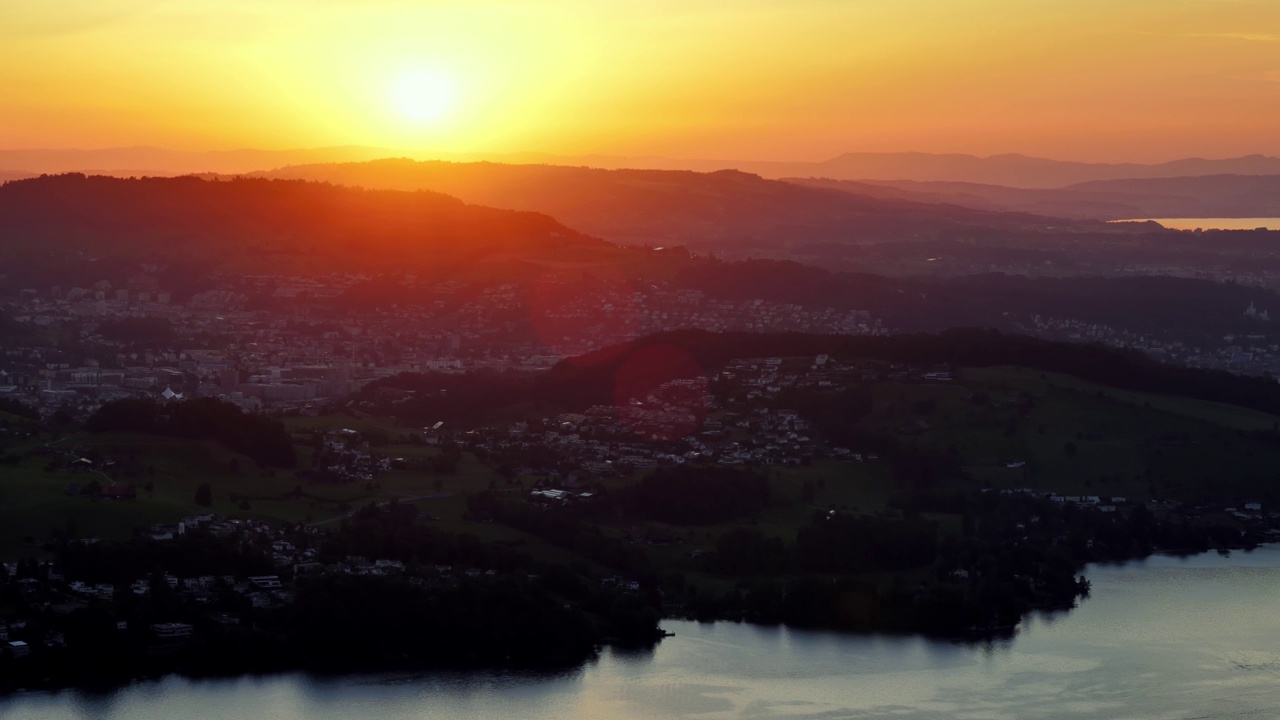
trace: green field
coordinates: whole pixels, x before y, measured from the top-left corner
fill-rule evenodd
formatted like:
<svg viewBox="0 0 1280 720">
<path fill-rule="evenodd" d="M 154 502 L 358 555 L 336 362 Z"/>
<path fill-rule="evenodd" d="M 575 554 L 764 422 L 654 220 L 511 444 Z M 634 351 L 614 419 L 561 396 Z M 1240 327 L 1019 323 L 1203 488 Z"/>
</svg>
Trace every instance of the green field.
<svg viewBox="0 0 1280 720">
<path fill-rule="evenodd" d="M 1214 494 L 1274 496 L 1280 476 L 1280 447 L 1258 434 L 1271 431 L 1277 419 L 1264 413 L 1228 405 L 1183 398 L 1124 392 L 1064 376 L 1013 368 L 963 370 L 955 382 L 926 384 L 893 383 L 875 387 L 876 408 L 865 424 L 881 432 L 896 432 L 903 442 L 923 448 L 955 453 L 971 478 L 995 488 L 1024 487 L 1070 494 L 1093 494 L 1145 499 L 1158 495 L 1186 497 L 1211 488 Z M 929 427 L 908 433 L 904 429 L 922 422 Z M 1012 463 L 1026 463 L 1020 468 L 1007 467 Z"/>
<path fill-rule="evenodd" d="M 951 383 L 888 382 L 872 384 L 873 410 L 860 424 L 864 429 L 895 436 L 904 448 L 952 455 L 962 469 L 962 476 L 947 481 L 960 487 L 1029 488 L 1063 493 L 1127 497 L 1131 499 L 1218 497 L 1280 499 L 1280 445 L 1268 439 L 1277 419 L 1267 414 L 1218 403 L 1120 391 L 1064 376 L 1011 367 L 962 370 Z M 467 519 L 467 495 L 489 489 L 522 492 L 467 453 L 454 474 L 435 474 L 425 465 L 440 449 L 420 444 L 393 444 L 374 448 L 377 454 L 405 460 L 407 467 L 384 474 L 370 487 L 359 484 L 313 484 L 299 480 L 294 470 L 266 469 L 216 443 L 132 434 L 74 434 L 55 440 L 47 433 L 35 439 L 0 439 L 0 454 L 20 457 L 18 463 L 0 467 L 0 558 L 38 551 L 47 540 L 63 533 L 123 540 L 139 528 L 209 510 L 228 516 L 254 517 L 276 523 L 332 523 L 366 503 L 412 502 L 442 530 L 515 545 L 547 559 L 574 560 L 567 552 L 517 530 Z M 771 478 L 771 505 L 757 516 L 711 527 L 660 527 L 678 542 L 645 547 L 660 568 L 691 571 L 690 552 L 712 548 L 719 534 L 747 525 L 790 542 L 815 512 L 834 509 L 868 513 L 882 510 L 899 489 L 888 462 L 816 460 L 809 467 L 760 469 Z M 61 450 L 74 448 L 118 460 L 113 480 L 138 487 L 136 501 L 106 501 L 65 495 L 67 483 L 112 482 L 103 475 L 68 472 Z M 394 443 L 403 443 L 411 431 L 369 418 L 336 415 L 286 418 L 302 468 L 310 465 L 313 432 L 345 428 L 380 431 Z M 213 488 L 213 507 L 195 505 L 196 488 L 205 482 Z M 604 534 L 622 538 L 633 526 L 621 521 L 601 523 Z M 639 480 L 635 477 L 603 481 L 613 491 Z M 953 524 L 957 518 L 938 516 L 940 523 Z"/>
<path fill-rule="evenodd" d="M 252 517 L 275 523 L 317 522 L 337 518 L 364 504 L 414 498 L 423 511 L 457 525 L 465 511 L 465 495 L 487 488 L 497 475 L 471 457 L 466 455 L 454 475 L 437 475 L 423 471 L 394 471 L 379 477 L 373 489 L 357 484 L 309 484 L 298 480 L 293 470 L 265 469 L 216 443 L 132 434 L 78 434 L 64 437 L 45 449 L 49 436 L 3 448 L 5 452 L 23 457 L 17 465 L 0 468 L 0 558 L 37 550 L 54 533 L 71 532 L 80 537 L 123 539 L 154 523 L 172 523 L 186 515 L 212 511 L 231 517 Z M 103 486 L 113 480 L 137 487 L 138 499 L 115 501 L 66 496 L 65 489 L 70 482 L 85 485 L 96 479 Z M 94 472 L 74 473 L 64 469 L 67 457 L 57 451 L 73 448 L 117 459 L 120 466 L 110 477 Z M 420 446 L 389 446 L 377 452 L 394 457 L 436 454 L 437 449 Z M 195 503 L 196 489 L 205 482 L 212 487 L 213 505 L 207 509 Z M 309 452 L 309 447 L 299 446 L 299 455 Z"/>
<path fill-rule="evenodd" d="M 1067 494 L 1122 496 L 1137 501 L 1158 498 L 1194 499 L 1198 497 L 1280 499 L 1280 446 L 1257 432 L 1271 432 L 1275 417 L 1252 410 L 1190 399 L 1123 392 L 1060 375 L 1044 374 L 1020 368 L 990 368 L 962 371 L 953 382 L 891 382 L 872 385 L 873 411 L 862 421 L 862 428 L 895 436 L 904 448 L 955 454 L 963 473 L 940 487 L 999 489 L 1025 487 Z M 736 528 L 752 527 L 790 543 L 818 510 L 835 509 L 869 513 L 885 511 L 890 498 L 904 490 L 895 483 L 890 463 L 818 460 L 808 467 L 760 469 L 770 477 L 772 501 L 758 516 L 710 526 L 686 527 L 647 523 L 665 531 L 675 542 L 643 547 L 663 572 L 684 572 L 691 582 L 720 589 L 725 580 L 700 573 L 691 553 L 711 550 L 719 536 Z M 959 515 L 927 514 L 945 529 L 959 530 Z M 803 501 L 801 488 L 812 483 L 812 499 Z M 605 526 L 606 531 L 620 536 L 625 528 Z M 619 488 L 636 480 L 608 480 Z"/>
</svg>

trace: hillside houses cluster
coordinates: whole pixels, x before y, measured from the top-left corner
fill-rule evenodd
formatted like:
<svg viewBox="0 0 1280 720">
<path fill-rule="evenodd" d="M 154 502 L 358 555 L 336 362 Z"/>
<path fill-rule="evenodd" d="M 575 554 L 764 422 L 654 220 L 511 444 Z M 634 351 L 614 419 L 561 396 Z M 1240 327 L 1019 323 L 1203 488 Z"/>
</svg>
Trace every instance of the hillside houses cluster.
<svg viewBox="0 0 1280 720">
<path fill-rule="evenodd" d="M 1237 521 L 1247 524 L 1254 523 L 1266 526 L 1264 534 L 1274 537 L 1280 537 L 1280 527 L 1275 526 L 1280 514 L 1268 510 L 1262 501 L 1250 500 L 1232 506 L 1202 505 L 1185 505 L 1166 500 L 1152 500 L 1141 503 L 1124 496 L 1076 495 L 1065 495 L 1053 490 L 1036 490 L 1031 488 L 1021 487 L 997 491 L 1005 495 L 1024 495 L 1049 501 L 1059 506 L 1071 506 L 1106 514 L 1127 512 L 1139 504 L 1143 504 L 1154 516 L 1164 517 L 1174 513 L 1188 517 L 1211 515 L 1229 515 Z M 985 488 L 982 492 L 998 492 Z"/>
<path fill-rule="evenodd" d="M 1204 342 L 1193 344 L 1176 339 L 1075 319 L 1033 315 L 1015 322 L 1014 327 L 1019 332 L 1061 341 L 1103 344 L 1112 347 L 1138 350 L 1161 362 L 1195 368 L 1221 370 L 1244 375 L 1280 377 L 1280 345 L 1275 342 L 1266 324 L 1270 319 L 1255 309 L 1251 312 L 1247 308 L 1242 316 L 1241 332 L 1224 334 L 1217 343 Z"/>
<path fill-rule="evenodd" d="M 518 423 L 504 428 L 473 431 L 461 437 L 464 445 L 487 456 L 509 460 L 532 474 L 568 469 L 597 477 L 610 477 L 692 462 L 711 462 L 726 465 L 803 465 L 817 458 L 867 459 L 847 448 L 830 447 L 814 435 L 809 421 L 793 410 L 776 407 L 769 401 L 787 389 L 808 387 L 836 393 L 862 381 L 865 370 L 836 363 L 826 354 L 799 365 L 774 358 L 733 360 L 709 378 L 681 379 L 667 382 L 641 397 L 620 400 L 616 406 L 596 406 L 580 413 L 567 413 L 535 423 Z M 915 368 L 916 377 L 931 370 Z"/>
<path fill-rule="evenodd" d="M 369 448 L 369 442 L 363 439 L 357 431 L 350 429 L 342 429 L 325 434 L 321 451 L 316 458 L 316 466 L 330 477 L 343 481 L 366 483 L 371 482 L 379 475 L 390 470 L 392 466 L 392 458 L 373 455 Z"/>
</svg>

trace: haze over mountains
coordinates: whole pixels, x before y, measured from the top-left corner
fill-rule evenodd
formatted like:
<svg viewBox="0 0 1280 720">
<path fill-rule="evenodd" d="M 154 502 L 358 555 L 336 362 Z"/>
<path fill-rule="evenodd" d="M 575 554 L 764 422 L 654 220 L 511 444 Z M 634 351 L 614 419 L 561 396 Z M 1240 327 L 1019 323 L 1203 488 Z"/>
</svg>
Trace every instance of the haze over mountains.
<svg viewBox="0 0 1280 720">
<path fill-rule="evenodd" d="M 924 182 L 966 182 L 999 185 L 1018 188 L 1055 188 L 1078 183 L 1101 180 L 1161 178 L 1229 174 L 1252 175 L 1280 175 L 1280 158 L 1256 155 L 1230 159 L 1210 159 L 1192 158 L 1157 164 L 1118 163 L 1114 164 L 1073 162 L 1007 154 L 980 158 L 972 155 L 943 155 L 923 153 L 848 153 L 821 163 L 756 163 L 743 168 L 772 177 L 818 177 L 846 180 L 912 180 Z"/>
<path fill-rule="evenodd" d="M 254 176 L 330 182 L 347 186 L 442 192 L 479 205 L 544 212 L 579 230 L 627 244 L 681 244 L 697 250 L 776 256 L 816 243 L 857 244 L 913 238 L 934 238 L 945 232 L 976 227 L 1004 230 L 1034 230 L 1063 225 L 1063 221 L 1021 213 L 990 212 L 953 206 L 859 196 L 796 185 L 737 171 L 704 172 L 647 170 L 609 170 L 579 167 L 381 160 L 372 162 L 287 167 Z M 1083 222 L 1081 228 L 1099 229 Z"/>
<path fill-rule="evenodd" d="M 178 151 L 147 147 L 87 150 L 61 149 L 0 150 L 0 171 L 28 173 L 101 172 L 112 174 L 163 175 L 198 173 L 246 173 L 301 164 L 365 161 L 391 157 L 461 161 L 484 161 L 638 169 L 690 170 L 701 172 L 735 169 L 769 178 L 797 177 L 845 180 L 911 180 L 923 182 L 967 182 L 1023 188 L 1052 188 L 1098 180 L 1161 178 L 1230 174 L 1247 175 L 1280 175 L 1280 158 L 1258 155 L 1226 159 L 1187 158 L 1158 164 L 1073 162 L 1009 154 L 982 157 L 960 154 L 850 152 L 824 161 L 805 162 L 606 156 L 560 156 L 538 153 L 452 153 L 352 146 L 274 151 L 249 149 L 203 152 Z"/>
<path fill-rule="evenodd" d="M 166 290 L 216 273 L 410 273 L 450 279 L 476 278 L 489 285 L 545 279 L 548 273 L 568 273 L 578 285 L 600 272 L 621 282 L 666 283 L 742 303 L 761 298 L 771 302 L 868 310 L 898 329 L 931 330 L 973 324 L 1007 326 L 1010 311 L 1068 317 L 1121 326 L 1132 320 L 1143 331 L 1172 327 L 1197 334 L 1231 326 L 1245 306 L 1280 307 L 1275 295 L 1255 288 L 1178 279 L 1025 277 L 981 271 L 959 277 L 887 277 L 864 273 L 835 273 L 808 265 L 770 261 L 732 263 L 680 253 L 648 253 L 583 234 L 544 214 L 479 206 L 427 190 L 372 190 L 299 180 L 252 178 L 207 181 L 196 177 L 133 179 L 63 175 L 13 182 L 0 187 L 0 255 L 10 288 L 58 284 L 87 287 L 105 278 L 120 281 L 145 264 L 160 268 Z M 1243 259 L 1251 269 L 1277 265 L 1255 247 L 1274 243 L 1273 234 L 1235 233 L 1211 240 L 1156 228 L 1092 232 L 1087 227 L 1041 231 L 1024 216 L 856 197 L 833 191 L 810 189 L 735 172 L 707 174 L 508 166 L 387 161 L 380 163 L 319 167 L 364 173 L 388 164 L 407 183 L 438 176 L 517 196 L 519 191 L 579 196 L 579 204 L 560 208 L 581 213 L 598 204 L 601 218 L 616 214 L 631 223 L 675 203 L 665 222 L 714 211 L 727 222 L 758 223 L 791 204 L 800 213 L 834 213 L 831 228 L 861 222 L 899 239 L 850 248 L 864 262 L 882 255 L 933 252 L 955 266 L 985 267 L 992 263 L 1018 263 L 1059 275 L 1076 263 L 1091 274 L 1157 258 L 1209 268 Z M 399 303 L 397 284 L 378 281 L 370 289 L 379 303 Z M 956 219 L 987 221 L 983 226 L 966 226 Z M 1209 247 L 1221 257 L 1201 257 Z"/>
<path fill-rule="evenodd" d="M 787 181 L 811 187 L 837 189 L 857 195 L 931 203 L 946 203 L 983 210 L 1031 213 L 1068 218 L 1109 220 L 1155 218 L 1215 218 L 1280 217 L 1280 175 L 1236 175 L 1165 178 L 1098 180 L 1055 189 L 1030 189 L 962 182 L 924 182 L 903 180 L 874 182 L 791 177 Z"/>
</svg>

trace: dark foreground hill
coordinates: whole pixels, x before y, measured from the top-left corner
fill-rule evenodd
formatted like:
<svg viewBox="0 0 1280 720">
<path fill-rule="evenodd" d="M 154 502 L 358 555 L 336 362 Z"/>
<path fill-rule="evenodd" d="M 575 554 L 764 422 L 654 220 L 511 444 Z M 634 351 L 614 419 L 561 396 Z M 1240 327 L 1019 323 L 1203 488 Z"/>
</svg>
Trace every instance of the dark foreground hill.
<svg viewBox="0 0 1280 720">
<path fill-rule="evenodd" d="M 64 261 L 126 257 L 200 262 L 210 269 L 261 271 L 319 270 L 326 271 L 401 269 L 478 259 L 555 258 L 558 254 L 609 248 L 605 243 L 571 230 L 546 215 L 473 206 L 439 193 L 355 189 L 300 181 L 245 179 L 211 182 L 191 177 L 124 179 L 73 174 L 16 181 L 0 186 L 0 247 L 10 257 L 40 258 L 52 254 Z"/>
</svg>

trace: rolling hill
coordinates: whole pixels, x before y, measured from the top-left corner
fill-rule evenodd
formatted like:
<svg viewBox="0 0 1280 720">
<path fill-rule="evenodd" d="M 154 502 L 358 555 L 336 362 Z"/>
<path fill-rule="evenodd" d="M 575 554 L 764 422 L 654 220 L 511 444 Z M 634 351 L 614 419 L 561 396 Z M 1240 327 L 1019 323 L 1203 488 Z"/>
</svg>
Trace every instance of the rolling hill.
<svg viewBox="0 0 1280 720">
<path fill-rule="evenodd" d="M 1017 154 L 1005 154 L 986 157 L 958 154 L 909 153 L 848 153 L 822 162 L 804 163 L 744 163 L 740 167 L 771 177 L 798 177 L 885 181 L 908 180 L 922 182 L 954 182 L 988 184 L 1019 188 L 1056 188 L 1079 183 L 1106 180 L 1164 178 L 1229 174 L 1250 175 L 1280 175 L 1280 158 L 1258 155 L 1229 159 L 1191 158 L 1156 164 L 1119 163 L 1091 163 L 1045 159 Z"/>
<path fill-rule="evenodd" d="M 805 178 L 792 178 L 787 181 L 810 187 L 842 190 L 852 194 L 922 202 L 947 203 L 988 211 L 1021 212 L 1081 219 L 1117 220 L 1122 219 L 1176 217 L 1280 217 L 1280 175 L 1256 175 L 1234 174 L 1140 179 L 1098 180 L 1051 189 L 1029 189 L 961 182 L 857 181 Z"/>
<path fill-rule="evenodd" d="M 696 250 L 786 257 L 794 247 L 818 243 L 855 244 L 935 237 L 963 227 L 1025 232 L 1073 224 L 1066 221 L 1027 214 L 994 212 L 894 198 L 855 196 L 823 188 L 810 188 L 736 171 L 701 172 L 656 170 L 608 170 L 581 167 L 431 162 L 392 159 L 372 162 L 289 167 L 255 175 L 262 177 L 302 179 L 353 186 L 442 192 L 472 203 L 547 213 L 576 229 L 625 244 L 684 245 Z M 1080 230 L 1105 230 L 1104 226 L 1082 223 Z"/>
<path fill-rule="evenodd" d="M 212 269 L 245 270 L 310 268 L 328 271 L 394 269 L 402 270 L 452 263 L 577 257 L 579 253 L 608 252 L 613 246 L 568 228 L 546 215 L 473 206 L 439 193 L 363 190 L 296 181 L 249 179 L 207 181 L 192 177 L 128 179 L 63 175 L 16 181 L 0 186 L 0 245 L 9 257 L 39 258 L 51 253 L 66 262 L 127 256 L 200 263 Z"/>
</svg>

